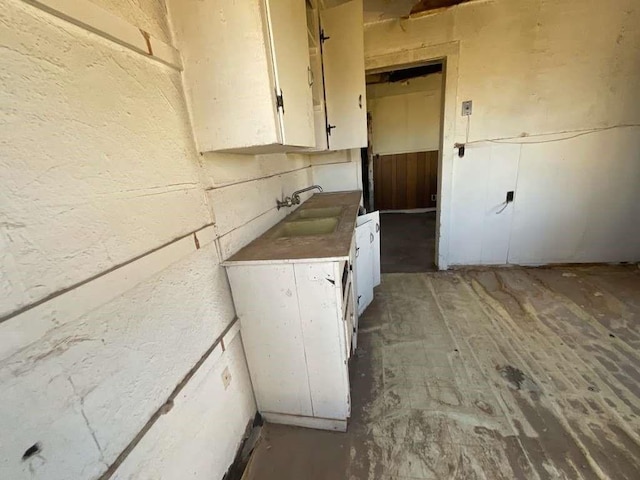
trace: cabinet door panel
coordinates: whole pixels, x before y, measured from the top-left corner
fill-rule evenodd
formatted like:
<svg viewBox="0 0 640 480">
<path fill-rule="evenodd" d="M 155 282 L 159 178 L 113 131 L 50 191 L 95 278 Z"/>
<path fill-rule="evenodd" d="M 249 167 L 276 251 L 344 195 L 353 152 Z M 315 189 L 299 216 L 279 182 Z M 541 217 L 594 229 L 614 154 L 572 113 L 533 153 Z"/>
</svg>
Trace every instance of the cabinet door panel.
<svg viewBox="0 0 640 480">
<path fill-rule="evenodd" d="M 368 214 L 357 217 L 357 226 L 370 221 L 373 222 L 372 229 L 373 236 L 372 251 L 372 257 L 373 264 L 372 268 L 373 282 L 373 287 L 380 285 L 381 281 L 380 254 L 380 220 L 379 211 L 375 211 Z"/>
<path fill-rule="evenodd" d="M 231 0 L 201 1 L 167 0 L 167 6 L 184 66 L 185 93 L 191 113 L 193 130 L 199 152 L 246 148 L 258 145 L 272 145 L 280 142 L 278 119 L 275 113 L 274 87 L 270 72 L 271 68 L 268 58 L 270 47 L 266 38 L 262 6 L 262 0 L 244 0 L 240 2 Z"/>
<path fill-rule="evenodd" d="M 356 226 L 356 263 L 355 268 L 356 272 L 356 300 L 358 316 L 360 316 L 373 300 L 373 249 L 375 224 L 370 220 Z"/>
<path fill-rule="evenodd" d="M 279 109 L 279 118 L 281 123 L 283 144 L 293 146 L 311 147 L 315 146 L 315 139 L 312 91 L 310 83 L 310 68 L 308 42 L 306 9 L 305 2 L 298 0 L 266 0 L 268 15 L 271 47 L 277 92 L 282 94 L 283 98 L 284 108 Z M 247 71 L 247 75 L 252 75 L 252 71 Z"/>
<path fill-rule="evenodd" d="M 336 268 L 333 263 L 314 263 L 310 264 L 294 264 L 295 275 L 298 298 L 307 372 L 313 412 L 316 417 L 343 419 L 348 417 L 348 374 L 345 357 L 341 340 L 343 324 L 338 303 L 339 291 L 335 284 Z"/>
<path fill-rule="evenodd" d="M 293 265 L 284 265 L 246 266 L 235 266 L 227 269 L 237 315 L 240 320 L 243 343 L 258 407 L 261 412 L 269 412 L 309 416 L 313 415 L 312 403 L 308 373 L 306 366 L 304 342 L 304 332 L 300 319 L 299 301 L 297 296 L 295 271 Z"/>
<path fill-rule="evenodd" d="M 330 37 L 322 44 L 326 101 L 327 121 L 332 128 L 329 137 L 329 149 L 334 150 L 367 147 L 366 98 L 363 29 L 363 0 L 354 0 L 341 5 L 321 12 L 321 22 L 325 37 Z"/>
</svg>

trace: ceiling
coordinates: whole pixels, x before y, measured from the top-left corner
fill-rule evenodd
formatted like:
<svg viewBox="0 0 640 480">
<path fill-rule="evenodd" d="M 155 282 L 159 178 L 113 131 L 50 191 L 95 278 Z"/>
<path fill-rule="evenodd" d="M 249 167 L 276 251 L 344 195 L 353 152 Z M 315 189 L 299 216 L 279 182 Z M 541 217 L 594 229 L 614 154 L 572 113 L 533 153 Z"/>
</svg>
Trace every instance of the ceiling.
<svg viewBox="0 0 640 480">
<path fill-rule="evenodd" d="M 442 63 L 437 62 L 426 65 L 415 67 L 366 75 L 366 81 L 367 85 L 370 85 L 382 83 L 388 83 L 403 82 L 410 79 L 422 77 L 437 73 L 441 73 L 443 68 Z"/>
<path fill-rule="evenodd" d="M 421 14 L 433 10 L 447 7 L 466 2 L 471 0 L 364 0 L 364 22 L 369 23 L 389 19 Z"/>
</svg>

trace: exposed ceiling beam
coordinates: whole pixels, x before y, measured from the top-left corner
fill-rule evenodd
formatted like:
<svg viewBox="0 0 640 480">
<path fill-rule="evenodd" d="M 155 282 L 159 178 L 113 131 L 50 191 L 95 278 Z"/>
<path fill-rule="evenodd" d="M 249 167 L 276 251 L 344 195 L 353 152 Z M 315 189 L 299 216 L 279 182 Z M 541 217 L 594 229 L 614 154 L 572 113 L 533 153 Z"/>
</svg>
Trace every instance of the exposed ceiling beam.
<svg viewBox="0 0 640 480">
<path fill-rule="evenodd" d="M 422 13 L 441 8 L 445 8 L 470 1 L 471 0 L 420 0 L 413 6 L 410 12 L 411 15 Z"/>
<path fill-rule="evenodd" d="M 413 15 L 417 15 L 442 8 L 450 7 L 458 4 L 467 2 L 472 0 L 364 0 L 364 23 L 372 23 L 383 20 L 397 18 L 405 18 Z"/>
</svg>

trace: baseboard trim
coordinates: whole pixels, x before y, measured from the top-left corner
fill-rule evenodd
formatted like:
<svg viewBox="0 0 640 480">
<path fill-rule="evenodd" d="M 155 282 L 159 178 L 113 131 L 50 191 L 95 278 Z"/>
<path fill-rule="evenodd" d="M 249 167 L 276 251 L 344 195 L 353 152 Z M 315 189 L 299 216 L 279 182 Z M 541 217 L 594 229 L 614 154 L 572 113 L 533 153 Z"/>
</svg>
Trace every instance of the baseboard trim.
<svg viewBox="0 0 640 480">
<path fill-rule="evenodd" d="M 347 419 L 333 419 L 292 415 L 277 413 L 265 412 L 261 412 L 262 417 L 268 422 L 271 423 L 289 425 L 315 429 L 336 431 L 343 432 L 347 432 Z"/>
</svg>

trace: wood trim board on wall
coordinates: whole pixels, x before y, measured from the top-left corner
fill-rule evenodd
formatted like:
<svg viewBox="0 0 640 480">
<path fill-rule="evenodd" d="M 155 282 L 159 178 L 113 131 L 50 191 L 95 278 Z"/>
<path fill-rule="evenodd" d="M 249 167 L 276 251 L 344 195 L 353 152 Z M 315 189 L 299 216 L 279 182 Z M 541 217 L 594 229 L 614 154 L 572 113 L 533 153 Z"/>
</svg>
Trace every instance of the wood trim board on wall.
<svg viewBox="0 0 640 480">
<path fill-rule="evenodd" d="M 87 0 L 22 0 L 27 3 L 53 15 L 119 44 L 132 50 L 161 62 L 178 70 L 182 70 L 182 64 L 179 51 L 172 46 L 152 36 L 148 33 L 114 14 Z"/>
</svg>

